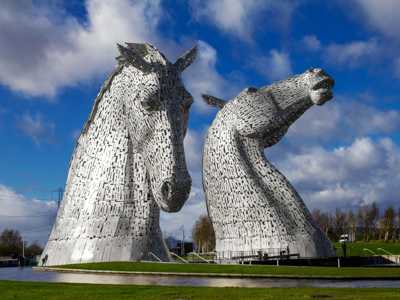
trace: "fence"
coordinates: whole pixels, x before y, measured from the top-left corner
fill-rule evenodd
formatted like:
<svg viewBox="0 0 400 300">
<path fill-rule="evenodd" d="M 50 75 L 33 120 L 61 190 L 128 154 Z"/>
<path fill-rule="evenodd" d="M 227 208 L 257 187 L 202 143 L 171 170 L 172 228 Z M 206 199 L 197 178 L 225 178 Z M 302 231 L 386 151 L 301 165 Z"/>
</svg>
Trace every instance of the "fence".
<svg viewBox="0 0 400 300">
<path fill-rule="evenodd" d="M 298 258 L 301 256 L 297 253 L 290 253 L 288 248 L 268 248 L 266 249 L 255 249 L 247 251 L 217 251 L 214 260 L 218 263 L 238 263 L 254 261 L 264 261 L 273 259 L 276 260 L 281 259 Z"/>
</svg>

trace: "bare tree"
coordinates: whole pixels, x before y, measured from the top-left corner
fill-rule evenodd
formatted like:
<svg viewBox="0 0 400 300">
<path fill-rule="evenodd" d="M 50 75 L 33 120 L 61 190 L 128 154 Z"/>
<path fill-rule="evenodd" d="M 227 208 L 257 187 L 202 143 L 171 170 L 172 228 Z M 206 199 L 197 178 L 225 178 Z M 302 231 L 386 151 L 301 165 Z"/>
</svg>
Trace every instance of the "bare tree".
<svg viewBox="0 0 400 300">
<path fill-rule="evenodd" d="M 201 215 L 194 225 L 192 233 L 192 237 L 196 245 L 199 252 L 208 252 L 214 250 L 215 246 L 215 233 L 211 222 L 208 216 L 206 215 Z"/>
<path fill-rule="evenodd" d="M 362 231 L 363 235 L 364 241 L 368 241 L 370 236 L 370 223 L 368 217 L 369 207 L 365 205 L 366 206 L 363 206 L 359 207 L 357 215 L 358 223 L 360 228 L 362 228 L 363 232 Z"/>
<path fill-rule="evenodd" d="M 379 209 L 376 203 L 374 201 L 371 206 L 367 215 L 368 221 L 369 221 L 372 235 L 375 238 L 377 238 L 378 232 L 377 227 L 379 219 Z"/>
<path fill-rule="evenodd" d="M 346 221 L 346 214 L 341 211 L 340 209 L 336 209 L 334 219 L 334 233 L 337 240 L 345 231 L 347 226 Z"/>
<path fill-rule="evenodd" d="M 324 212 L 322 212 L 318 209 L 314 209 L 312 212 L 312 216 L 315 222 L 326 235 L 330 235 L 330 234 L 332 231 L 332 220 L 328 213 Z"/>
<path fill-rule="evenodd" d="M 376 239 L 395 240 L 400 239 L 400 207 L 397 211 L 391 206 L 386 209 L 382 218 L 380 219 L 379 208 L 375 202 L 370 205 L 359 206 L 357 213 L 354 213 L 351 209 L 345 212 L 337 208 L 334 214 L 325 213 L 318 209 L 314 209 L 311 214 L 315 222 L 328 236 L 332 240 L 336 240 L 342 233 L 349 233 L 350 240 L 354 241 L 359 238 L 358 233 L 360 233 L 365 241 L 369 241 L 371 239 Z"/>
<path fill-rule="evenodd" d="M 387 241 L 388 241 L 391 236 L 392 240 L 394 236 L 395 220 L 395 211 L 393 207 L 391 206 L 390 205 L 385 211 L 383 216 L 382 221 L 384 236 L 384 240 Z"/>
<path fill-rule="evenodd" d="M 397 213 L 396 231 L 397 231 L 395 235 L 395 239 L 400 239 L 400 208 L 399 206 Z"/>
<path fill-rule="evenodd" d="M 351 241 L 355 241 L 356 239 L 357 221 L 357 219 L 355 215 L 352 210 L 349 210 L 347 214 L 347 222 L 348 228 L 350 235 L 350 239 Z"/>
</svg>

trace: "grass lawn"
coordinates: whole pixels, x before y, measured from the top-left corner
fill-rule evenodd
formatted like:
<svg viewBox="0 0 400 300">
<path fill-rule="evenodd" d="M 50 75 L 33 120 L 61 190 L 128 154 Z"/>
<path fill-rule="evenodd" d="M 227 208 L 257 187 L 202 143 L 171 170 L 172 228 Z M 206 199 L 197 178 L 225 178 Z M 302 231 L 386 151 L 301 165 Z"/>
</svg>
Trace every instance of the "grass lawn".
<svg viewBox="0 0 400 300">
<path fill-rule="evenodd" d="M 218 288 L 196 287 L 172 287 L 150 286 L 118 285 L 103 285 L 56 283 L 45 283 L 5 281 L 0 281 L 0 298 L 3 300 L 27 300 L 25 299 L 34 300 L 45 299 L 54 300 L 73 300 L 77 299 L 94 300 L 132 299 L 149 300 L 163 299 L 186 300 L 205 299 L 209 300 L 220 299 L 227 299 L 231 300 L 240 299 L 283 299 L 287 300 L 312 299 L 373 300 L 381 300 L 400 299 L 400 289 L 358 289 L 354 288 L 350 289 L 318 288 L 270 288 L 266 289 L 260 288 Z"/>
<path fill-rule="evenodd" d="M 369 251 L 365 251 L 362 249 L 366 248 L 374 252 L 379 255 L 388 254 L 383 251 L 377 248 L 381 248 L 391 253 L 396 255 L 400 255 L 400 242 L 396 242 L 370 241 L 368 242 L 359 241 L 351 243 L 347 243 L 347 256 L 370 256 L 373 254 Z M 336 252 L 339 257 L 343 255 L 340 243 L 335 243 Z"/>
<path fill-rule="evenodd" d="M 151 272 L 210 273 L 224 273 L 245 275 L 249 276 L 257 274 L 264 275 L 310 277 L 361 277 L 365 278 L 388 277 L 400 277 L 400 268 L 392 267 L 375 267 L 371 268 L 363 267 L 348 267 L 344 268 L 328 267 L 314 267 L 292 266 L 282 266 L 252 265 L 228 265 L 206 264 L 186 264 L 164 263 L 125 262 L 110 262 L 106 263 L 93 263 L 59 266 L 62 268 L 67 268 L 97 270 L 126 271 L 147 272 Z"/>
</svg>

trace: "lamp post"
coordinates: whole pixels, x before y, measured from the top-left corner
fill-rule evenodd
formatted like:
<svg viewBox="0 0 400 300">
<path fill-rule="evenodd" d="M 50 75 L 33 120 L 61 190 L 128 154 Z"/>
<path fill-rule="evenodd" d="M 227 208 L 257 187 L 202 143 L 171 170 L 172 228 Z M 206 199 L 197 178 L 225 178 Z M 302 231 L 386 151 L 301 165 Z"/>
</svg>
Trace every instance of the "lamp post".
<svg viewBox="0 0 400 300">
<path fill-rule="evenodd" d="M 185 252 L 184 245 L 185 234 L 184 230 L 184 226 L 182 224 L 182 234 L 181 249 L 181 256 L 184 256 Z"/>
</svg>

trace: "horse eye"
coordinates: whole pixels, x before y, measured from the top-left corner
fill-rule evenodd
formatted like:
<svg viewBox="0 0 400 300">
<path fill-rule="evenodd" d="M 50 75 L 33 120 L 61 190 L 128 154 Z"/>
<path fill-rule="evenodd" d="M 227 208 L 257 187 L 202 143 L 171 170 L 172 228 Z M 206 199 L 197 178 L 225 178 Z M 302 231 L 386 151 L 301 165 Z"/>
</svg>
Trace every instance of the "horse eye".
<svg viewBox="0 0 400 300">
<path fill-rule="evenodd" d="M 153 95 L 152 95 L 145 98 L 140 101 L 143 108 L 147 111 L 154 111 L 159 109 L 161 104 L 160 102 L 159 95 L 157 94 Z"/>
<path fill-rule="evenodd" d="M 181 105 L 187 110 L 190 108 L 193 102 L 193 98 L 191 94 L 187 92 L 184 92 L 183 96 L 183 100 Z"/>
<path fill-rule="evenodd" d="M 180 107 L 182 113 L 187 113 L 190 107 L 191 106 L 188 106 L 183 104 L 181 105 L 180 106 Z"/>
</svg>

